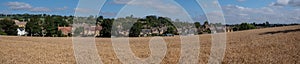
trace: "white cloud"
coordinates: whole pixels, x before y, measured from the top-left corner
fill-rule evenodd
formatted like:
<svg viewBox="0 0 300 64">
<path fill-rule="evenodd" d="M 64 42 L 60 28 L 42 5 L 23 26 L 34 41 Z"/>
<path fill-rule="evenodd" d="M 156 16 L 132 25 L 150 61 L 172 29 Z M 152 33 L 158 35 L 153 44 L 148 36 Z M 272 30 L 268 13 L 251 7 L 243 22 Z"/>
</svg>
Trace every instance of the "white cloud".
<svg viewBox="0 0 300 64">
<path fill-rule="evenodd" d="M 218 5 L 219 4 L 217 0 L 213 1 L 214 6 L 215 5 Z"/>
<path fill-rule="evenodd" d="M 75 8 L 75 11 L 81 13 L 90 13 L 97 12 L 95 10 L 83 8 Z"/>
<path fill-rule="evenodd" d="M 285 8 L 275 7 L 271 7 L 253 8 L 248 8 L 240 6 L 234 5 L 226 5 L 228 6 L 223 6 L 223 9 L 227 23 L 233 23 L 250 22 L 259 22 L 259 23 L 263 22 L 268 21 L 272 23 L 300 23 L 299 20 L 300 22 L 300 10 L 295 9 L 291 10 L 286 10 Z"/>
<path fill-rule="evenodd" d="M 36 7 L 29 10 L 32 12 L 50 12 L 51 10 L 49 8 L 41 7 Z"/>
<path fill-rule="evenodd" d="M 300 0 L 292 0 L 288 2 L 290 3 L 288 4 L 291 4 L 293 6 L 300 6 Z"/>
<path fill-rule="evenodd" d="M 114 0 L 114 3 L 117 4 L 126 4 L 130 2 L 131 1 L 133 0 Z"/>
<path fill-rule="evenodd" d="M 247 0 L 245 0 L 236 0 L 239 2 L 243 2 Z"/>
<path fill-rule="evenodd" d="M 131 15 L 133 15 L 137 17 L 144 17 L 148 15 L 154 15 L 159 16 L 168 17 L 174 20 L 175 19 L 180 19 L 182 21 L 188 21 L 192 22 L 193 21 L 184 8 L 179 5 L 176 1 L 172 0 L 133 0 L 131 1 L 127 1 L 127 3 L 125 5 L 116 16 L 117 17 L 123 17 Z M 122 1 L 121 1 L 122 3 L 120 4 L 124 4 L 126 2 Z"/>
<path fill-rule="evenodd" d="M 77 14 L 81 14 L 78 16 L 84 16 L 95 15 L 95 13 L 98 13 L 98 10 L 94 9 L 84 8 L 77 8 L 73 9 L 75 10 Z M 99 14 L 103 16 L 106 16 L 111 17 L 116 16 L 117 13 L 113 12 L 104 12 L 100 11 Z"/>
<path fill-rule="evenodd" d="M 290 0 L 277 0 L 278 5 L 279 4 L 286 5 L 288 4 Z"/>
<path fill-rule="evenodd" d="M 117 13 L 113 12 L 100 12 L 100 15 L 111 17 L 113 17 L 117 15 Z"/>
<path fill-rule="evenodd" d="M 114 0 L 114 3 L 119 4 L 124 4 L 136 6 L 141 6 L 147 8 L 151 8 L 155 9 L 160 12 L 167 13 L 173 13 L 171 14 L 181 12 L 179 7 L 172 3 L 167 2 L 170 0 L 162 0 L 164 1 L 160 0 Z"/>
<path fill-rule="evenodd" d="M 244 16 L 248 16 L 248 14 L 242 13 L 241 13 L 237 15 Z"/>
<path fill-rule="evenodd" d="M 69 7 L 65 6 L 61 8 L 56 8 L 56 10 L 67 10 L 68 8 Z"/>
<path fill-rule="evenodd" d="M 67 7 L 66 6 L 62 8 L 58 8 L 52 9 L 45 7 L 35 7 L 27 3 L 23 2 L 8 2 L 4 5 L 9 6 L 7 7 L 13 10 L 23 10 L 33 12 L 47 12 L 58 11 L 62 11 L 67 9 Z"/>
<path fill-rule="evenodd" d="M 27 10 L 32 8 L 32 6 L 30 4 L 21 2 L 9 2 L 5 5 L 9 6 L 9 8 L 17 10 Z"/>
<path fill-rule="evenodd" d="M 273 6 L 300 6 L 300 0 L 277 0 L 277 2 L 274 2 L 269 5 Z"/>
<path fill-rule="evenodd" d="M 300 8 L 296 8 L 296 7 L 288 9 L 284 7 L 269 6 L 258 8 L 251 8 L 235 5 L 224 5 L 226 6 L 222 6 L 222 8 L 226 22 L 226 23 L 231 24 L 233 24 L 245 22 L 251 22 L 262 23 L 268 21 L 271 23 L 300 23 Z M 200 16 L 196 16 L 192 19 L 199 21 L 202 21 L 207 20 L 207 17 L 204 15 L 198 15 Z M 206 15 L 218 16 L 217 13 L 207 13 Z M 215 18 L 214 16 L 213 18 Z"/>
</svg>

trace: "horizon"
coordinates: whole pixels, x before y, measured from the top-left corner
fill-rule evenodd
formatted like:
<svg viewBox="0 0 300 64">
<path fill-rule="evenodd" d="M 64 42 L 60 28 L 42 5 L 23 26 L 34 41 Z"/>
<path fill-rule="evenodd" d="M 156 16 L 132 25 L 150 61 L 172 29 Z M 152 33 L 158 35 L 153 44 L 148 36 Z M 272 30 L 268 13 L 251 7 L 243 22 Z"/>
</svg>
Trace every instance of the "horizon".
<svg viewBox="0 0 300 64">
<path fill-rule="evenodd" d="M 224 25 L 234 25 L 244 23 L 252 24 L 250 23 L 262 24 L 266 22 L 268 22 L 270 21 L 266 21 L 264 22 L 258 22 L 260 23 L 254 22 L 247 22 L 233 23 L 226 23 L 226 21 Z M 202 24 L 206 21 L 208 20 L 197 21 L 191 22 L 183 21 L 179 20 L 179 22 L 185 22 L 189 23 L 200 22 Z M 130 17 L 131 15 L 124 17 L 111 18 L 107 18 L 105 17 L 103 18 L 110 19 L 116 19 Z M 300 23 L 269 23 L 272 24 L 300 24 Z M 134 19 L 135 18 L 141 18 L 139 19 L 144 18 L 146 17 L 136 17 L 132 15 Z M 61 16 L 73 16 L 74 18 L 74 15 L 58 15 Z M 160 17 L 164 17 L 164 16 L 150 15 L 147 16 L 155 16 Z M 19 15 L 17 14 L 2 14 L 5 15 Z M 32 15 L 44 15 L 42 14 L 29 14 Z M 51 14 L 53 15 L 49 14 L 45 14 L 47 15 L 51 15 L 49 16 L 55 15 L 57 14 Z M 90 17 L 88 16 L 77 16 L 80 17 Z M 100 16 L 98 16 L 93 16 L 93 18 L 96 18 Z M 176 22 L 174 19 L 171 19 L 171 21 Z M 23 14 L 27 14 L 29 13 L 25 13 Z M 90 16 L 92 16 L 91 14 Z M 168 16 L 167 18 L 169 18 Z"/>
<path fill-rule="evenodd" d="M 217 0 L 219 1 L 215 3 L 219 3 L 222 8 L 223 13 L 225 18 L 226 24 L 237 24 L 246 22 L 247 23 L 263 23 L 267 21 L 271 23 L 278 24 L 283 24 L 300 23 L 300 13 L 296 13 L 300 11 L 299 5 L 300 1 L 290 0 L 272 0 L 264 1 L 266 0 L 261 1 L 261 0 L 257 1 L 247 0 Z M 46 1 L 32 0 L 23 1 L 15 0 L 4 0 L 0 2 L 0 14 L 26 14 L 24 13 L 33 14 L 40 14 L 55 15 L 70 16 L 74 16 L 76 11 L 83 13 L 97 12 L 96 10 L 81 8 L 77 7 L 79 2 L 79 0 L 63 0 L 65 1 L 57 0 Z M 197 0 L 189 0 L 185 1 L 181 0 L 174 0 L 174 2 L 170 0 L 165 0 L 167 1 L 160 1 L 163 3 L 151 3 L 154 5 L 148 7 L 162 9 L 156 11 L 163 12 L 168 12 L 171 10 L 177 10 L 177 8 L 172 8 L 172 6 L 176 6 L 176 4 L 180 5 L 187 13 L 191 18 L 193 20 L 188 20 L 193 22 L 199 21 L 202 22 L 207 19 L 202 9 L 196 1 Z M 98 16 L 100 15 L 105 17 L 106 18 L 118 18 L 117 16 L 119 11 L 120 12 L 124 10 L 120 10 L 127 5 L 131 5 L 134 3 L 128 3 L 132 0 L 107 0 L 101 9 L 99 14 L 95 14 L 92 16 Z M 160 14 L 151 14 L 135 13 L 139 15 L 136 15 L 132 14 L 136 17 L 142 18 L 148 15 L 153 15 L 160 16 Z M 172 16 L 166 16 L 174 20 L 175 19 L 179 19 L 185 21 L 188 19 L 183 18 L 174 16 L 170 15 Z M 139 4 L 144 2 L 137 2 L 133 4 L 140 5 L 145 5 L 149 6 L 146 4 Z M 221 14 L 212 11 L 211 12 L 206 14 Z M 133 10 L 139 11 L 143 11 L 143 9 L 139 8 L 141 9 L 135 9 Z M 52 4 L 45 4 L 47 3 L 54 3 Z M 172 14 L 177 14 L 175 13 L 169 12 Z M 164 6 L 168 6 L 169 7 L 164 7 Z M 87 16 L 91 16 L 89 15 L 84 15 Z M 255 5 L 252 4 L 257 4 Z"/>
</svg>

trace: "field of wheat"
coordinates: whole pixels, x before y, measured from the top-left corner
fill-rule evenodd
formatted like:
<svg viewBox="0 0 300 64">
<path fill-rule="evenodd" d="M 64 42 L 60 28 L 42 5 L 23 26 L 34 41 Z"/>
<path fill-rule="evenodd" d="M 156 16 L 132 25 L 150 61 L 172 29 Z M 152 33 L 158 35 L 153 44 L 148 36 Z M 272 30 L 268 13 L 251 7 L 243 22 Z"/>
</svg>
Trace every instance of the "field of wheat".
<svg viewBox="0 0 300 64">
<path fill-rule="evenodd" d="M 247 64 L 283 64 L 300 64 L 300 26 L 298 25 L 296 26 L 290 26 L 259 29 L 250 30 L 242 31 L 227 33 L 227 39 L 225 56 L 222 63 L 229 64 L 233 63 L 236 64 L 246 63 Z M 74 54 L 73 46 L 71 37 L 29 37 L 7 36 L 0 36 L 0 64 L 75 64 L 76 62 Z M 117 57 L 112 46 L 111 39 L 109 38 L 96 38 L 96 45 L 98 52 L 99 56 L 104 64 L 117 64 L 122 63 Z M 164 64 L 168 63 L 170 64 L 179 63 L 181 44 L 180 37 L 176 36 L 174 37 L 163 37 L 166 42 L 167 46 L 167 52 L 161 63 Z M 130 38 L 130 46 L 135 55 L 140 58 L 145 58 L 149 57 L 150 53 L 149 44 L 150 37 L 143 37 L 139 38 Z M 203 64 L 208 62 L 209 57 L 211 48 L 211 35 L 206 34 L 202 35 L 199 35 L 201 47 L 200 49 L 199 62 Z M 183 44 L 189 44 L 184 42 L 183 42 Z"/>
</svg>

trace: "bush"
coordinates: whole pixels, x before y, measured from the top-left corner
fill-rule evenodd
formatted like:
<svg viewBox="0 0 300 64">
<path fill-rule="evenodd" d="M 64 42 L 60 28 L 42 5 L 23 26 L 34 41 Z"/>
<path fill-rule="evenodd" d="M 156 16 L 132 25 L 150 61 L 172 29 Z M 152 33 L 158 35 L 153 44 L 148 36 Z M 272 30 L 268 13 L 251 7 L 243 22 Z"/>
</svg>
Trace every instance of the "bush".
<svg viewBox="0 0 300 64">
<path fill-rule="evenodd" d="M 18 26 L 14 24 L 16 23 L 12 20 L 8 19 L 3 19 L 5 20 L 0 20 L 0 25 L 1 29 L 0 27 L 1 32 L 0 30 L 1 35 L 17 35 L 17 30 Z"/>
<path fill-rule="evenodd" d="M 157 34 L 151 34 L 151 36 L 161 36 L 163 35 Z"/>
<path fill-rule="evenodd" d="M 211 33 L 211 30 L 209 29 L 208 29 L 203 32 Z"/>
<path fill-rule="evenodd" d="M 0 30 L 0 35 L 7 35 L 4 31 Z"/>
<path fill-rule="evenodd" d="M 239 25 L 239 30 L 244 30 L 255 29 L 256 27 L 254 25 L 246 23 L 241 23 L 243 24 Z"/>
</svg>

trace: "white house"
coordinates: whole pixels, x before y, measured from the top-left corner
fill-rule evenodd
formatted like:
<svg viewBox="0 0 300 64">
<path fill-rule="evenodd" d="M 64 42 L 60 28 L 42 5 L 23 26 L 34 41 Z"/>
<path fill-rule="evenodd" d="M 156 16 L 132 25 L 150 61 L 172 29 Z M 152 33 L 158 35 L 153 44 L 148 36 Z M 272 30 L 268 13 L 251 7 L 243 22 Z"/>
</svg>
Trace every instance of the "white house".
<svg viewBox="0 0 300 64">
<path fill-rule="evenodd" d="M 22 36 L 27 34 L 27 33 L 24 28 L 19 28 L 17 29 L 18 33 L 17 31 L 18 36 Z"/>
<path fill-rule="evenodd" d="M 26 33 L 25 29 L 27 22 L 21 22 L 18 20 L 14 20 L 15 23 L 18 27 L 17 31 L 19 32 L 17 32 L 18 36 L 23 36 L 27 34 L 27 31 Z"/>
</svg>

